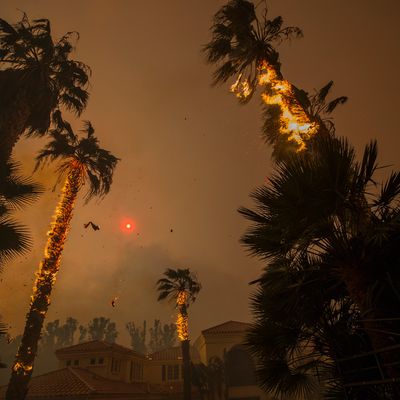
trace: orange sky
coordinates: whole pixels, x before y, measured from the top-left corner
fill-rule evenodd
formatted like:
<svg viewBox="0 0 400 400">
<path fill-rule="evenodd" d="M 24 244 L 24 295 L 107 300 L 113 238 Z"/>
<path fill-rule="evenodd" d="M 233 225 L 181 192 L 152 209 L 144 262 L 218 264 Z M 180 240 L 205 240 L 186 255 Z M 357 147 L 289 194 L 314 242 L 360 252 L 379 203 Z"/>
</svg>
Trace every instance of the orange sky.
<svg viewBox="0 0 400 400">
<path fill-rule="evenodd" d="M 103 315 L 116 321 L 122 334 L 124 321 L 160 318 L 165 322 L 172 322 L 174 318 L 170 305 L 156 303 L 155 283 L 166 267 L 189 267 L 196 271 L 204 288 L 191 310 L 191 330 L 194 337 L 203 329 L 230 319 L 246 321 L 251 319 L 248 304 L 249 282 L 259 275 L 263 263 L 248 257 L 238 241 L 247 224 L 236 211 L 240 205 L 250 206 L 248 193 L 262 183 L 271 171 L 270 151 L 260 138 L 261 114 L 257 97 L 248 106 L 240 106 L 227 87 L 210 88 L 212 69 L 204 63 L 200 48 L 207 41 L 212 17 L 224 0 L 156 0 L 149 2 L 133 0 L 71 0 L 67 2 L 44 0 L 2 0 L 0 7 L 0 16 L 10 22 L 16 22 L 22 9 L 32 18 L 49 17 L 56 36 L 75 29 L 80 35 L 76 57 L 93 68 L 90 103 L 82 118 L 91 120 L 103 146 L 121 158 L 112 190 L 105 200 L 76 208 L 69 239 L 66 245 L 47 320 L 73 316 L 84 322 L 93 317 Z M 322 2 L 318 0 L 270 0 L 271 16 L 281 14 L 289 25 L 297 25 L 303 29 L 305 37 L 280 48 L 284 77 L 307 91 L 321 86 L 331 79 L 335 81 L 335 95 L 348 95 L 350 102 L 336 112 L 337 132 L 348 136 L 358 149 L 372 138 L 378 138 L 381 163 L 398 165 L 399 134 L 397 126 L 400 60 L 398 40 L 400 36 L 400 3 L 396 0 L 363 0 Z M 47 191 L 33 207 L 29 207 L 20 217 L 31 229 L 34 239 L 34 247 L 30 254 L 9 264 L 3 273 L 0 292 L 1 313 L 16 333 L 22 329 L 35 271 L 42 255 L 48 227 L 57 199 L 57 192 L 51 191 L 56 179 L 51 168 L 37 174 L 37 179 L 46 185 Z M 37 139 L 19 142 L 16 154 L 30 172 L 35 151 L 41 144 Z M 136 233 L 130 236 L 122 234 L 119 229 L 121 218 L 130 217 L 136 222 Z M 82 224 L 90 220 L 101 226 L 100 232 L 85 230 Z M 109 301 L 115 296 L 119 297 L 116 308 L 112 308 Z"/>
</svg>

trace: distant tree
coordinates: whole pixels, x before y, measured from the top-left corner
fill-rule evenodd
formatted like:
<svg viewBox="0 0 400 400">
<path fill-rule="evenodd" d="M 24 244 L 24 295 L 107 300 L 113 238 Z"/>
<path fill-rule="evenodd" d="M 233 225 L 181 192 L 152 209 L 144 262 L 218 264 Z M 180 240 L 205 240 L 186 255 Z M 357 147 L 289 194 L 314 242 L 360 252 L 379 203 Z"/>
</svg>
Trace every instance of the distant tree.
<svg viewBox="0 0 400 400">
<path fill-rule="evenodd" d="M 168 299 L 174 302 L 175 306 L 178 310 L 178 316 L 176 325 L 178 337 L 181 342 L 183 363 L 184 396 L 184 400 L 191 400 L 191 371 L 190 348 L 188 325 L 188 308 L 190 303 L 194 302 L 198 294 L 201 289 L 201 285 L 198 281 L 196 276 L 188 269 L 167 269 L 164 273 L 165 278 L 162 278 L 157 281 L 157 289 L 159 293 L 158 301 Z"/>
<path fill-rule="evenodd" d="M 23 133 L 42 135 L 49 129 L 52 113 L 62 105 L 79 116 L 86 106 L 88 99 L 87 87 L 90 70 L 86 64 L 71 59 L 70 56 L 74 49 L 73 38 L 79 38 L 78 32 L 68 32 L 57 41 L 52 38 L 50 22 L 47 18 L 30 21 L 24 13 L 21 20 L 15 24 L 11 24 L 0 18 L 0 164 L 9 159 L 13 147 Z"/>
<path fill-rule="evenodd" d="M 114 343 L 118 335 L 116 328 L 116 324 L 108 318 L 102 317 L 97 317 L 92 319 L 89 323 L 87 328 L 88 340 L 103 340 L 112 343 Z"/>
<path fill-rule="evenodd" d="M 175 324 L 171 323 L 169 324 L 164 324 L 162 327 L 161 332 L 161 336 L 162 340 L 161 341 L 162 349 L 173 347 L 175 345 L 177 338 L 177 333 Z"/>
<path fill-rule="evenodd" d="M 59 348 L 70 346 L 74 344 L 74 338 L 78 325 L 78 321 L 72 317 L 68 317 L 65 323 L 61 326 L 60 327 L 58 331 L 56 347 Z"/>
<path fill-rule="evenodd" d="M 88 330 L 87 327 L 80 325 L 78 329 L 79 329 L 79 337 L 78 342 L 81 343 L 86 341 L 87 335 Z"/>
<path fill-rule="evenodd" d="M 166 324 L 162 325 L 160 320 L 156 319 L 154 321 L 153 327 L 150 328 L 150 335 L 149 346 L 150 352 L 154 352 L 169 348 L 174 346 L 176 342 L 177 337 L 175 324 Z"/>
<path fill-rule="evenodd" d="M 142 328 L 138 327 L 136 327 L 135 323 L 133 321 L 126 323 L 126 325 L 125 326 L 130 336 L 131 346 L 132 349 L 142 354 L 146 354 L 147 352 L 146 339 L 147 329 L 147 325 L 146 321 L 143 321 L 143 325 Z"/>
<path fill-rule="evenodd" d="M 60 264 L 61 256 L 72 216 L 72 212 L 79 192 L 85 182 L 88 189 L 86 201 L 96 195 L 102 197 L 109 192 L 112 182 L 112 178 L 118 159 L 109 152 L 100 148 L 98 140 L 94 135 L 94 130 L 90 122 L 86 122 L 84 131 L 87 137 L 80 138 L 74 133 L 70 125 L 62 119 L 61 112 L 53 113 L 54 119 L 54 129 L 50 131 L 51 140 L 37 157 L 37 166 L 46 160 L 54 161 L 60 157 L 63 161 L 58 170 L 61 177 L 66 173 L 66 178 L 60 201 L 56 211 L 55 218 L 48 236 L 44 259 L 40 265 L 29 310 L 20 348 L 17 354 L 6 396 L 8 400 L 25 398 L 28 384 L 33 371 L 33 365 L 37 350 L 43 323 L 50 301 L 50 296 Z M 112 338 L 114 333 L 110 332 L 108 339 Z"/>
</svg>

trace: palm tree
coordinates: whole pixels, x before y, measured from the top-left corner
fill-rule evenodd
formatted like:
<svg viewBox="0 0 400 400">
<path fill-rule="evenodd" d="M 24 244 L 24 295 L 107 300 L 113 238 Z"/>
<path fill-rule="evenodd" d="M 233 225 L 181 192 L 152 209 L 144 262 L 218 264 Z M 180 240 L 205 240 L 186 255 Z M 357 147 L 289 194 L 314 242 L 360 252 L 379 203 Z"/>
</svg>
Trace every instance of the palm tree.
<svg viewBox="0 0 400 400">
<path fill-rule="evenodd" d="M 397 266 L 400 261 L 397 249 L 400 243 L 400 172 L 393 172 L 381 186 L 380 191 L 372 190 L 376 184 L 375 175 L 377 168 L 377 144 L 373 142 L 365 148 L 362 162 L 356 161 L 354 149 L 344 140 L 327 136 L 313 143 L 312 151 L 288 158 L 277 165 L 275 174 L 271 177 L 269 185 L 258 189 L 253 194 L 257 207 L 256 211 L 243 208 L 239 211 L 254 224 L 243 237 L 243 242 L 253 254 L 272 264 L 286 258 L 292 261 L 289 270 L 292 274 L 299 266 L 298 260 L 311 259 L 327 274 L 332 275 L 343 284 L 346 294 L 361 313 L 363 327 L 375 351 L 399 343 L 400 326 L 398 320 L 400 312 L 400 299 L 397 289 L 400 284 L 400 276 Z M 400 374 L 397 366 L 393 365 L 396 354 L 381 353 L 386 378 L 398 378 Z M 308 263 L 303 263 L 302 268 L 308 268 Z"/>
<path fill-rule="evenodd" d="M 94 130 L 90 122 L 86 122 L 84 130 L 87 136 L 80 138 L 76 135 L 69 124 L 62 119 L 60 111 L 54 114 L 54 128 L 50 132 L 51 140 L 37 156 L 37 167 L 47 160 L 52 161 L 59 159 L 63 160 L 58 169 L 60 177 L 65 174 L 66 178 L 62 193 L 48 237 L 45 252 L 45 256 L 39 267 L 23 336 L 13 367 L 6 397 L 8 399 L 24 399 L 27 391 L 27 386 L 33 371 L 33 367 L 44 319 L 50 303 L 50 296 L 60 264 L 61 256 L 71 219 L 74 206 L 79 192 L 83 185 L 87 183 L 86 201 L 90 200 L 94 196 L 102 197 L 109 192 L 112 182 L 113 173 L 117 163 L 118 159 L 109 152 L 99 147 L 98 139 L 94 135 Z"/>
<path fill-rule="evenodd" d="M 74 49 L 72 38 L 80 36 L 75 32 L 69 32 L 57 41 L 52 41 L 50 20 L 40 19 L 30 22 L 25 13 L 20 21 L 13 25 L 0 18 L 0 90 L 2 94 L 0 100 L 0 162 L 7 160 L 10 156 L 14 145 L 25 131 L 29 134 L 43 135 L 48 129 L 50 125 L 52 112 L 61 106 L 79 115 L 85 109 L 88 99 L 87 87 L 90 68 L 84 63 L 70 59 L 70 55 Z"/>
<path fill-rule="evenodd" d="M 280 69 L 279 54 L 275 47 L 284 40 L 289 40 L 294 37 L 301 37 L 303 32 L 297 27 L 284 27 L 282 17 L 268 19 L 268 10 L 265 1 L 261 1 L 265 7 L 259 12 L 252 2 L 245 0 L 229 0 L 215 15 L 211 29 L 212 39 L 204 48 L 207 62 L 216 66 L 213 78 L 213 84 L 225 83 L 228 79 L 236 77 L 236 81 L 231 87 L 231 91 L 235 93 L 241 102 L 247 103 L 252 97 L 258 85 L 263 86 L 262 100 L 265 107 L 265 118 L 264 131 L 266 142 L 273 145 L 275 158 L 305 149 L 308 141 L 317 134 L 324 134 L 329 130 L 317 115 L 324 111 L 331 113 L 336 106 L 346 101 L 346 97 L 340 97 L 325 105 L 325 100 L 333 82 L 328 83 L 319 93 L 310 99 L 307 93 L 283 79 Z"/>
<path fill-rule="evenodd" d="M 280 70 L 279 54 L 273 45 L 295 37 L 302 37 L 302 31 L 297 27 L 283 27 L 283 18 L 279 16 L 271 20 L 268 19 L 268 10 L 265 4 L 262 16 L 258 17 L 256 8 L 252 2 L 245 0 L 231 0 L 215 14 L 213 24 L 211 28 L 212 39 L 205 47 L 206 58 L 209 63 L 218 65 L 213 76 L 213 84 L 224 83 L 232 77 L 239 77 L 239 84 L 248 82 L 248 94 L 243 100 L 248 101 L 259 83 L 262 65 L 266 63 L 274 69 L 279 77 L 282 78 Z"/>
<path fill-rule="evenodd" d="M 41 186 L 27 178 L 22 177 L 19 172 L 19 164 L 10 160 L 0 168 L 0 272 L 8 260 L 17 255 L 22 255 L 29 249 L 31 242 L 30 238 L 25 227 L 13 220 L 11 216 L 13 211 L 18 210 L 34 201 L 42 191 Z"/>
<path fill-rule="evenodd" d="M 158 301 L 166 299 L 173 300 L 178 310 L 178 315 L 176 324 L 177 328 L 178 337 L 181 342 L 183 365 L 184 393 L 184 400 L 191 400 L 191 372 L 190 349 L 190 344 L 188 326 L 188 308 L 190 304 L 195 301 L 198 294 L 201 289 L 201 285 L 198 281 L 196 276 L 188 269 L 168 269 L 164 273 L 165 278 L 162 278 L 157 281 L 157 289 L 159 293 Z"/>
</svg>

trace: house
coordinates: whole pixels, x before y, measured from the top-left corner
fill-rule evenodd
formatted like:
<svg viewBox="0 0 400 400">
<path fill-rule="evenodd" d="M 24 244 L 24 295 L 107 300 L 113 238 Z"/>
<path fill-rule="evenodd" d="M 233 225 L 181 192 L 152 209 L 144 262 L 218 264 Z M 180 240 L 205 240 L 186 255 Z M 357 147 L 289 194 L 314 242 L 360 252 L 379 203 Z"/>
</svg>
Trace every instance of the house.
<svg viewBox="0 0 400 400">
<path fill-rule="evenodd" d="M 118 344 L 95 340 L 60 349 L 55 352 L 59 362 L 59 370 L 31 378 L 27 400 L 117 399 L 156 400 L 166 399 L 171 400 L 181 399 L 183 390 L 183 364 L 180 346 L 162 350 L 146 356 Z M 257 387 L 254 370 L 254 363 L 243 343 L 249 324 L 236 321 L 229 321 L 222 324 L 203 330 L 191 347 L 192 364 L 202 364 L 206 366 L 217 357 L 224 362 L 224 393 L 229 400 L 266 400 L 267 396 Z M 198 389 L 194 384 L 192 388 L 194 400 L 201 397 Z M 0 390 L 0 399 L 4 398 L 5 390 L 4 386 Z"/>
</svg>

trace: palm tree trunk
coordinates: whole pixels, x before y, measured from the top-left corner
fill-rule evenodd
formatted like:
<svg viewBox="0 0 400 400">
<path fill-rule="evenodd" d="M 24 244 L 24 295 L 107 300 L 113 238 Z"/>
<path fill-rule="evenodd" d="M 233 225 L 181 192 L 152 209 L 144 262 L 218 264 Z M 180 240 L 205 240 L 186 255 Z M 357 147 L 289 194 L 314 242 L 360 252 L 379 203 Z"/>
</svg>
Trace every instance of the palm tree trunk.
<svg viewBox="0 0 400 400">
<path fill-rule="evenodd" d="M 189 339 L 181 341 L 182 354 L 183 364 L 183 399 L 186 400 L 191 400 L 191 371 L 190 364 L 191 366 L 190 355 L 190 340 Z"/>
<path fill-rule="evenodd" d="M 178 308 L 178 316 L 176 326 L 177 324 L 178 338 L 180 339 L 181 343 L 183 366 L 183 400 L 191 400 L 191 370 L 190 347 L 190 343 L 188 329 L 188 317 L 186 301 L 187 301 L 187 295 L 185 291 L 182 291 L 178 296 L 177 300 Z"/>
<path fill-rule="evenodd" d="M 30 309 L 28 313 L 22 340 L 15 359 L 6 395 L 6 400 L 22 400 L 26 398 L 29 383 L 33 370 L 34 363 L 44 319 L 46 315 L 50 302 L 50 295 L 59 269 L 61 256 L 63 248 L 72 216 L 73 208 L 80 188 L 82 183 L 82 173 L 80 168 L 76 166 L 72 166 L 63 188 L 62 197 L 55 212 L 55 220 L 49 233 L 44 258 L 37 273 L 37 277 L 31 298 Z"/>
</svg>

